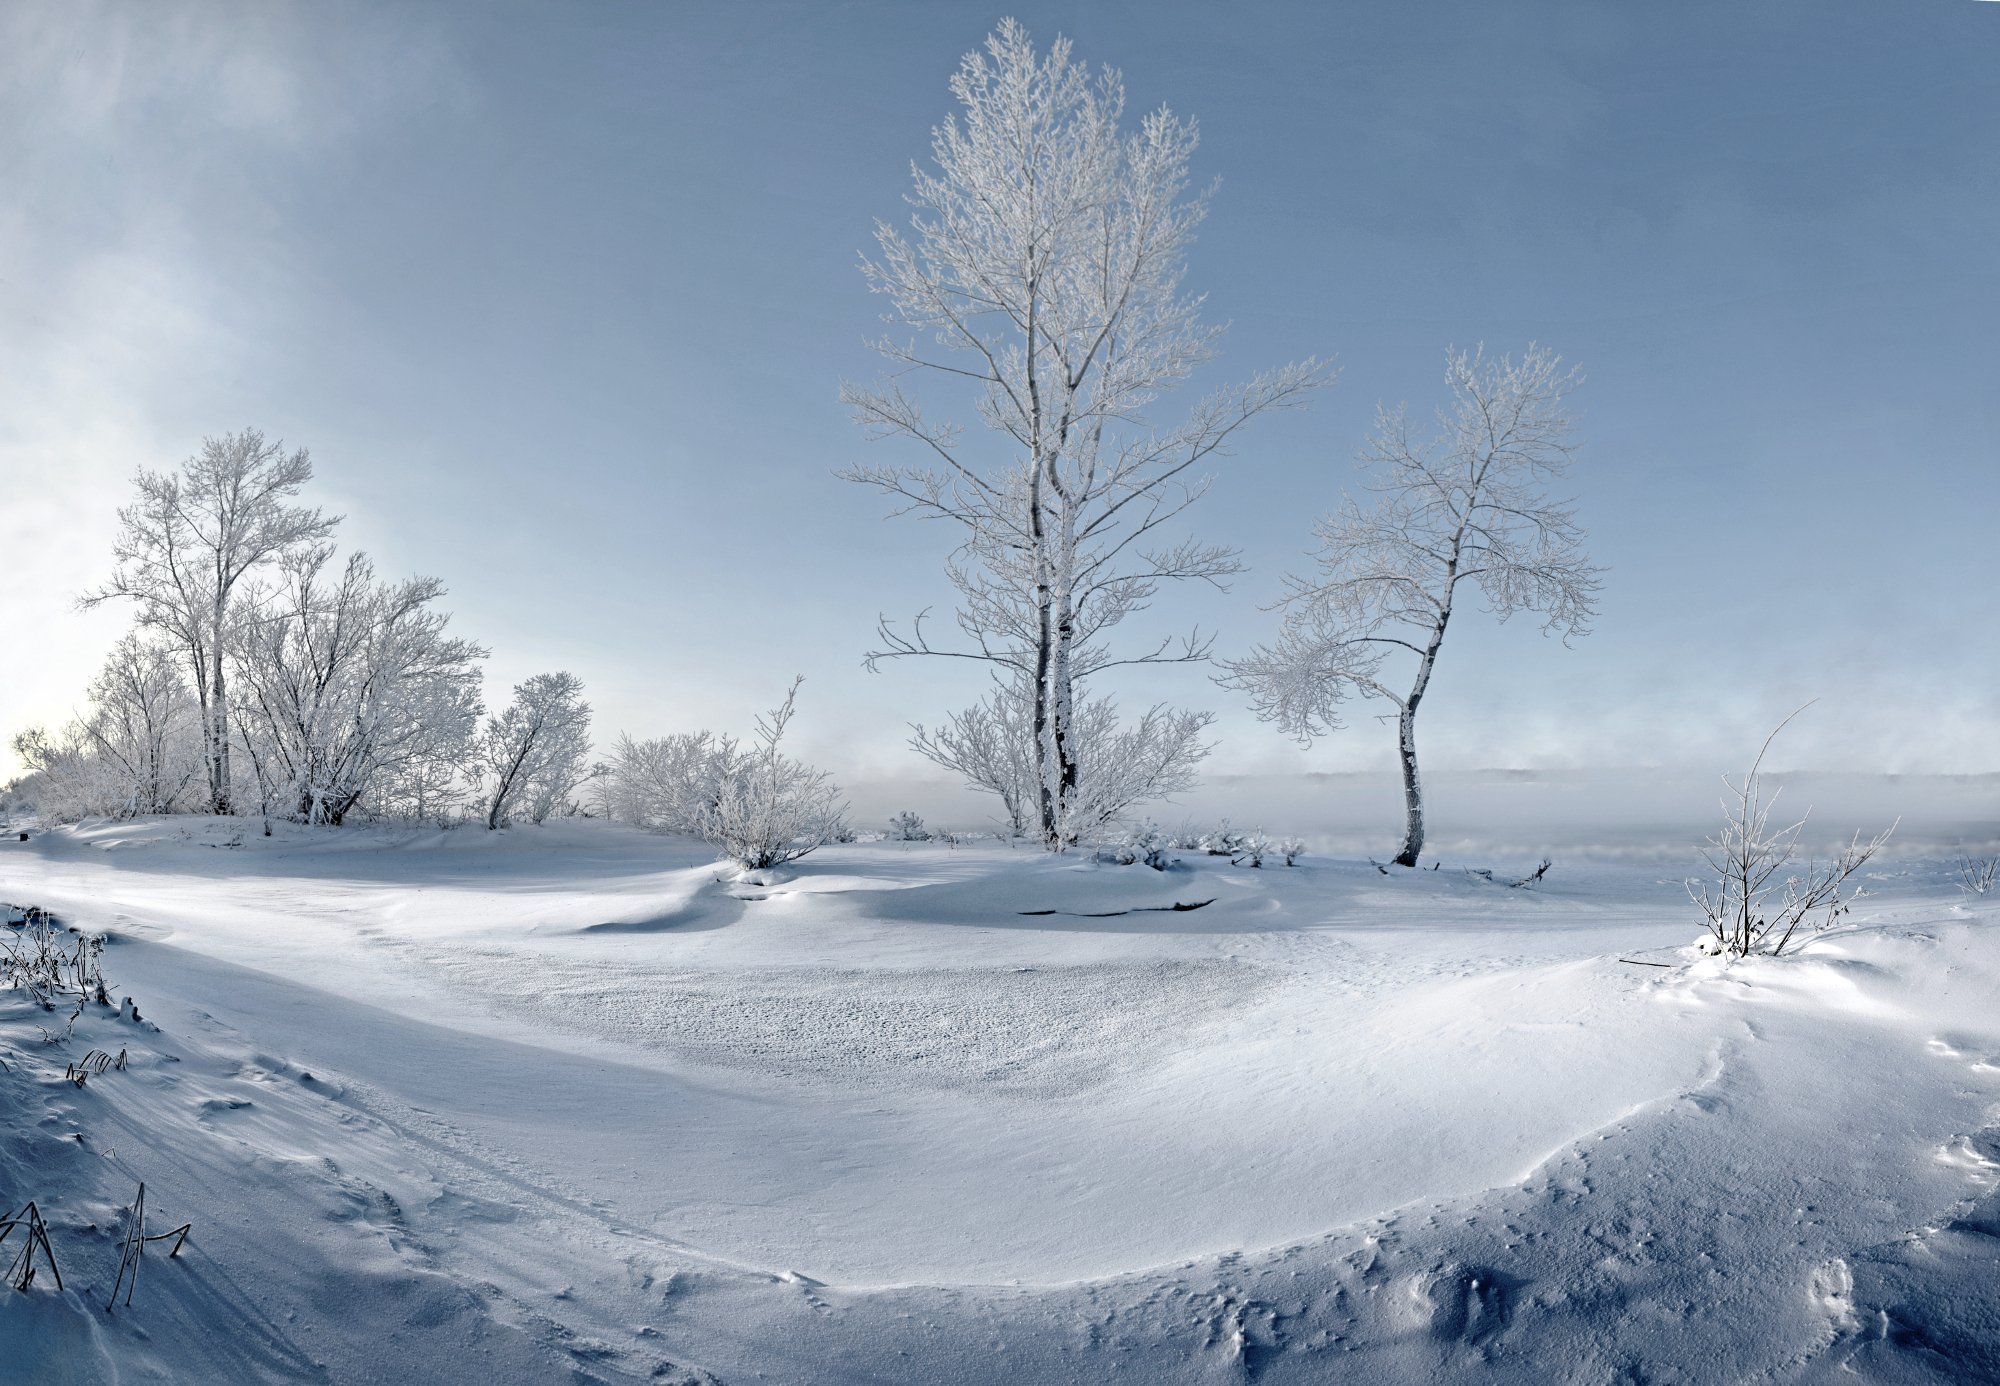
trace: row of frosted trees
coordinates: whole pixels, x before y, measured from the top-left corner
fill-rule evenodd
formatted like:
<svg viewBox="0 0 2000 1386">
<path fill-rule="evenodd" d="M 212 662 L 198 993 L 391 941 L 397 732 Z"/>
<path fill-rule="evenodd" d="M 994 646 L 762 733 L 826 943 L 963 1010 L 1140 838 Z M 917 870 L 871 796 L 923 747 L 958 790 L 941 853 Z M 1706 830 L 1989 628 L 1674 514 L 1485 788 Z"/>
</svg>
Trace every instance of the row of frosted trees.
<svg viewBox="0 0 2000 1386">
<path fill-rule="evenodd" d="M 138 474 L 134 501 L 120 511 L 115 573 L 84 604 L 129 603 L 136 619 L 88 690 L 87 708 L 62 730 L 28 729 L 12 742 L 28 773 L 12 797 L 32 802 L 44 820 L 174 813 L 249 814 L 326 827 L 362 820 L 481 821 L 489 828 L 584 811 L 621 818 L 646 828 L 704 837 L 747 868 L 771 867 L 848 833 L 839 791 L 828 776 L 782 753 L 798 683 L 745 744 L 705 732 L 640 743 L 621 736 L 607 764 L 592 760 L 591 711 L 575 675 L 556 671 L 523 681 L 506 708 L 488 717 L 480 699 L 485 648 L 452 633 L 437 578 L 382 582 L 364 553 L 340 558 L 331 539 L 339 520 L 299 501 L 313 474 L 309 457 L 248 430 L 210 439 L 176 472 Z"/>
<path fill-rule="evenodd" d="M 15 793 L 32 798 L 45 819 L 199 811 L 337 825 L 358 817 L 451 821 L 475 815 L 491 827 L 565 811 L 591 772 L 588 705 L 574 674 L 540 674 L 515 687 L 511 705 L 488 718 L 480 698 L 484 648 L 450 632 L 442 582 L 428 576 L 384 582 L 363 552 L 340 557 L 331 538 L 340 520 L 297 501 L 313 474 L 309 456 L 247 430 L 210 439 L 179 471 L 138 474 L 134 502 L 120 510 L 114 575 L 84 604 L 125 603 L 136 618 L 91 686 L 86 709 L 66 728 L 24 730 L 12 743 L 29 776 Z"/>
</svg>

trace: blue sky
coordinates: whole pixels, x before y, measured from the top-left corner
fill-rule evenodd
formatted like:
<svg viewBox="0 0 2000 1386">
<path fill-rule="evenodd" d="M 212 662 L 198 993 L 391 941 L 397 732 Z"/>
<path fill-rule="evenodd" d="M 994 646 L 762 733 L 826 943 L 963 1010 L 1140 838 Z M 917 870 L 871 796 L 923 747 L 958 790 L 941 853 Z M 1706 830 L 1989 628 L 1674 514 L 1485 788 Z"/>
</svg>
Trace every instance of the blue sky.
<svg viewBox="0 0 2000 1386">
<path fill-rule="evenodd" d="M 1566 651 L 1521 622 L 1455 630 L 1424 716 L 1431 765 L 1730 765 L 1792 706 L 1822 700 L 1788 739 L 1791 763 L 1880 770 L 2000 770 L 2000 674 L 1992 561 L 2000 455 L 2000 5 L 1961 0 L 1876 4 L 748 4 L 100 6 L 25 2 L 0 19 L 0 549 L 8 558 L 0 732 L 67 715 L 122 621 L 70 603 L 108 571 L 113 515 L 133 468 L 172 466 L 209 433 L 254 424 L 314 450 L 322 496 L 384 570 L 442 576 L 460 629 L 492 646 L 491 695 L 541 668 L 573 668 L 590 688 L 602 733 L 740 729 L 802 671 L 801 746 L 849 776 L 918 774 L 903 727 L 972 698 L 979 680 L 962 667 L 861 671 L 875 616 L 944 602 L 942 529 L 883 517 L 878 497 L 831 475 L 870 450 L 834 399 L 840 379 L 871 377 L 878 308 L 854 267 L 876 216 L 895 217 L 956 63 L 1005 13 L 1124 72 L 1134 110 L 1164 103 L 1202 124 L 1197 173 L 1223 180 L 1188 276 L 1230 330 L 1209 384 L 1315 352 L 1339 360 L 1341 383 L 1310 412 L 1268 419 L 1247 435 L 1191 522 L 1205 538 L 1241 545 L 1252 568 L 1227 594 L 1189 594 L 1160 615 L 1220 628 L 1225 652 L 1267 636 L 1280 576 L 1344 486 L 1377 399 L 1432 403 L 1446 345 L 1547 343 L 1584 366 L 1583 457 L 1572 480 L 1608 582 L 1595 635 Z M 1126 702 L 1172 697 L 1222 712 L 1218 770 L 1387 765 L 1390 737 L 1368 720 L 1305 755 L 1186 670 L 1122 684 Z"/>
</svg>

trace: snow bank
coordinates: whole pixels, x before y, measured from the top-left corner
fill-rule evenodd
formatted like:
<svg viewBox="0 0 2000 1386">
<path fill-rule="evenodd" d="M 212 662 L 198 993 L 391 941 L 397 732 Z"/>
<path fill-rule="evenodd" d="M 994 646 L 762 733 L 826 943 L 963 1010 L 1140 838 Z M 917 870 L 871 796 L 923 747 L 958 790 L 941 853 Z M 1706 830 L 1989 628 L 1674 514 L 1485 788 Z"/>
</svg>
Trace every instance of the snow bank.
<svg viewBox="0 0 2000 1386">
<path fill-rule="evenodd" d="M 1007 1381 L 1817 1379 L 1850 1364 L 1873 1380 L 1975 1380 L 1999 1372 L 2000 910 L 1952 888 L 1946 865 L 1903 860 L 1877 871 L 1851 925 L 1782 960 L 1700 959 L 1678 875 L 1641 862 L 1559 862 L 1543 886 L 1518 891 L 1452 870 L 1382 875 L 1362 861 L 1248 870 L 1205 857 L 1163 874 L 1015 851 L 889 842 L 825 850 L 760 886 L 728 879 L 698 846 L 588 823 L 499 834 L 354 831 L 238 836 L 239 824 L 166 820 L 64 830 L 0 847 L 0 893 L 110 934 L 106 969 L 158 1031 L 91 1008 L 68 1043 L 46 1044 L 18 999 L 0 1006 L 0 1199 L 42 1204 L 69 1288 L 0 1296 L 0 1353 L 51 1380 L 622 1380 Z M 122 1208 L 142 1178 L 158 1216 L 196 1224 L 181 1258 L 149 1262 L 132 1311 L 104 1314 Z M 117 1042 L 132 1063 L 74 1088 L 60 1060 Z"/>
</svg>

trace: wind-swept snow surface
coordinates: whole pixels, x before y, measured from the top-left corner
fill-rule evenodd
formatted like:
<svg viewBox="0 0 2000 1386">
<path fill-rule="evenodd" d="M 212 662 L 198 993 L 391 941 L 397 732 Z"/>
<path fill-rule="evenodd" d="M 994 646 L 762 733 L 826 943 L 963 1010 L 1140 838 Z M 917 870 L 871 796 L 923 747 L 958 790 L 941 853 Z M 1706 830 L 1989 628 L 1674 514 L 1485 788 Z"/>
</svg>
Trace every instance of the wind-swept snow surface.
<svg viewBox="0 0 2000 1386">
<path fill-rule="evenodd" d="M 0 1202 L 39 1202 L 65 1281 L 0 1296 L 0 1377 L 38 1381 L 1432 1381 L 1649 1381 L 2000 1380 L 2000 907 L 1957 891 L 1947 863 L 1881 863 L 1849 925 L 1785 959 L 1703 960 L 1678 874 L 1656 864 L 1564 863 L 1527 891 L 1450 870 L 1382 874 L 1364 862 L 1252 870 L 1192 856 L 1167 873 L 986 846 L 886 842 L 825 849 L 762 885 L 729 879 L 699 846 L 584 822 L 497 834 L 290 830 L 265 840 L 229 821 L 168 819 L 63 830 L 0 845 L 0 896 L 111 935 L 105 970 L 145 1021 L 89 1006 L 66 1044 L 41 1041 L 64 1020 L 0 993 Z M 179 1258 L 149 1254 L 132 1308 L 106 1314 L 123 1213 L 141 1179 L 152 1219 L 195 1224 Z M 90 1048 L 129 1052 L 128 1067 L 68 1084 L 63 1066 Z"/>
</svg>

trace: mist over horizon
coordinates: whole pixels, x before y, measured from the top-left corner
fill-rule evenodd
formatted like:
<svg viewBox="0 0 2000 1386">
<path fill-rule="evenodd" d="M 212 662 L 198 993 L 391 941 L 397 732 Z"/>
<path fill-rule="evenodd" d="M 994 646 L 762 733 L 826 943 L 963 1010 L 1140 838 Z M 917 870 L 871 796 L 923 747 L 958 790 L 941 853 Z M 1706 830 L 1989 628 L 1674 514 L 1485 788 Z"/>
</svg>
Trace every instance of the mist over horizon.
<svg viewBox="0 0 2000 1386">
<path fill-rule="evenodd" d="M 1721 820 L 1722 775 L 1635 768 L 1549 770 L 1497 769 L 1425 771 L 1429 843 L 1423 862 L 1442 860 L 1447 867 L 1515 864 L 1531 870 L 1538 852 L 1579 859 L 1658 860 L 1684 875 L 1694 847 L 1714 832 Z M 1773 822 L 1808 818 L 1801 842 L 1819 853 L 1836 850 L 1858 832 L 1865 838 L 1895 823 L 1884 858 L 1952 859 L 2000 852 L 2000 774 L 1894 774 L 1781 770 L 1764 772 L 1767 786 L 1778 791 Z M 1312 852 L 1343 859 L 1386 858 L 1393 852 L 1402 808 L 1400 778 L 1391 770 L 1206 776 L 1196 790 L 1171 802 L 1150 804 L 1142 815 L 1166 828 L 1212 829 L 1226 819 L 1236 829 L 1303 838 Z M 936 828 L 960 832 L 994 832 L 998 801 L 932 776 L 857 781 L 846 787 L 857 830 L 882 832 L 892 814 L 914 810 Z"/>
</svg>

